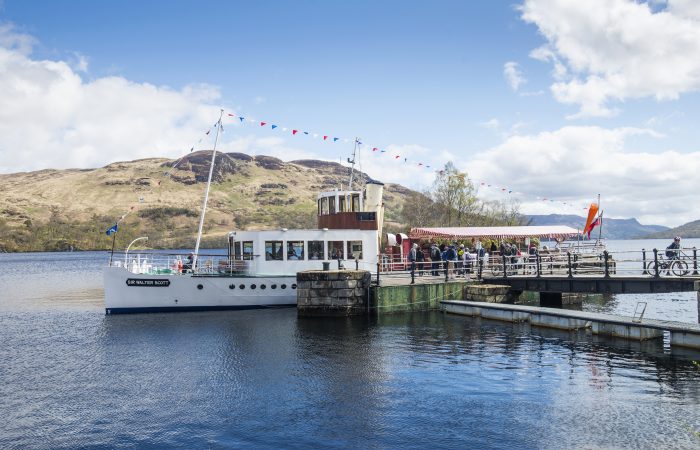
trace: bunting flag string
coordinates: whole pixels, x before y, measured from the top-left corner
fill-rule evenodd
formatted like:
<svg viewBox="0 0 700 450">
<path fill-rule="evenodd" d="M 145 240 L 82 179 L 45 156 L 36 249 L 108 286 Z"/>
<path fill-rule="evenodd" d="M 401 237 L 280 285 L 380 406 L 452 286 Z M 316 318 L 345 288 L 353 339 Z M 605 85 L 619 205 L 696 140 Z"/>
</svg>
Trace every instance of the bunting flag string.
<svg viewBox="0 0 700 450">
<path fill-rule="evenodd" d="M 280 130 L 285 133 L 291 131 L 291 135 L 296 137 L 301 136 L 305 136 L 315 139 L 321 137 L 321 142 L 335 143 L 339 142 L 348 143 L 353 142 L 357 139 L 352 139 L 326 134 L 313 133 L 304 129 L 287 127 L 266 119 L 260 120 L 251 117 L 233 113 L 227 113 L 226 116 L 241 126 L 246 126 L 246 124 L 254 124 L 261 128 L 269 127 L 270 130 Z M 478 188 L 488 189 L 506 196 L 515 196 L 528 199 L 528 200 L 546 203 L 555 203 L 560 205 L 572 207 L 576 206 L 573 202 L 538 196 L 534 197 L 517 191 L 507 186 L 498 186 L 487 181 L 473 181 Z M 379 157 L 386 155 L 391 156 L 394 161 L 412 165 L 418 168 L 433 172 L 440 175 L 444 175 L 444 170 L 434 170 L 431 165 L 421 161 L 414 161 L 392 150 L 388 150 L 375 145 L 369 145 L 366 147 L 371 148 L 371 154 L 375 155 Z M 218 125 L 218 121 L 213 127 L 206 131 L 204 136 L 197 141 L 197 145 L 201 143 L 202 139 L 209 134 Z M 171 168 L 169 173 L 177 167 L 181 160 L 178 160 Z M 190 152 L 194 151 L 195 146 L 191 146 Z M 363 145 L 358 139 L 358 144 Z M 587 205 L 582 208 L 587 210 Z"/>
</svg>

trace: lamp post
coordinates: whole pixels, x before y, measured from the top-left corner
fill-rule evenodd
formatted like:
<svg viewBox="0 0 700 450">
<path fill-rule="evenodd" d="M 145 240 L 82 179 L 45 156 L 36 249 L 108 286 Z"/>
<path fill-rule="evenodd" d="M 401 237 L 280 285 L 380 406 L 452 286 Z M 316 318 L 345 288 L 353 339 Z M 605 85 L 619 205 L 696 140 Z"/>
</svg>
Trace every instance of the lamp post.
<svg viewBox="0 0 700 450">
<path fill-rule="evenodd" d="M 125 262 L 125 267 L 128 266 L 128 253 L 131 246 L 131 245 L 140 240 L 148 240 L 148 237 L 146 236 L 142 237 L 139 237 L 133 240 L 127 247 L 125 254 L 125 259 L 124 264 Z"/>
</svg>

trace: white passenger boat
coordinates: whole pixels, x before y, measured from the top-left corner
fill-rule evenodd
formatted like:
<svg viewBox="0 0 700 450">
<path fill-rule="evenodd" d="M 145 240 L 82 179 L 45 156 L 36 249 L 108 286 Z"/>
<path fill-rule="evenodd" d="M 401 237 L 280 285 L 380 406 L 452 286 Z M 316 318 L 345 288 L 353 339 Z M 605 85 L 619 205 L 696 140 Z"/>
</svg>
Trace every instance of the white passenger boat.
<svg viewBox="0 0 700 450">
<path fill-rule="evenodd" d="M 286 229 L 258 231 L 233 231 L 229 233 L 227 254 L 218 256 L 199 255 L 199 244 L 211 177 L 210 171 L 192 268 L 179 256 L 160 253 L 129 255 L 128 250 L 123 260 L 111 261 L 104 271 L 105 305 L 107 314 L 126 313 L 238 309 L 296 306 L 296 275 L 299 271 L 324 269 L 324 263 L 338 267 L 373 269 L 377 264 L 383 215 L 383 183 L 368 182 L 362 190 L 335 190 L 318 194 L 318 229 Z M 216 149 L 211 159 L 213 165 Z"/>
</svg>

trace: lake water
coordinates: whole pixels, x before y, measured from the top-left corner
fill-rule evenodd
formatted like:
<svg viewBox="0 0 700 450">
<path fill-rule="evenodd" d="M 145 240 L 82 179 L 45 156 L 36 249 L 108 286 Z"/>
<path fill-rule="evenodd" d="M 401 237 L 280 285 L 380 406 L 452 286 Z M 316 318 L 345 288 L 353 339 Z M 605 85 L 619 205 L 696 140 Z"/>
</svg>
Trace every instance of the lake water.
<svg viewBox="0 0 700 450">
<path fill-rule="evenodd" d="M 108 258 L 104 252 L 0 254 L 0 448 L 239 447 L 281 448 L 355 447 L 402 448 L 700 448 L 700 383 L 699 352 L 671 350 L 663 341 L 641 343 L 593 337 L 584 333 L 560 332 L 437 313 L 387 316 L 376 319 L 298 319 L 295 309 L 104 316 L 100 268 Z M 584 302 L 583 309 L 628 314 L 642 297 L 649 305 L 646 316 L 698 323 L 695 293 L 670 295 L 597 297 Z"/>
</svg>

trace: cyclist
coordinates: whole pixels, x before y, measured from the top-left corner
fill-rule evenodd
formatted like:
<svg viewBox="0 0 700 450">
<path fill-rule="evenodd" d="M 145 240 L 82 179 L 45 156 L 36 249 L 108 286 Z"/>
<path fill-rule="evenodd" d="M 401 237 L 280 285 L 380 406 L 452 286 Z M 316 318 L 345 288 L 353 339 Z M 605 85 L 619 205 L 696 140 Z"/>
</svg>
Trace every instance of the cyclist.
<svg viewBox="0 0 700 450">
<path fill-rule="evenodd" d="M 680 236 L 676 236 L 673 241 L 666 249 L 666 256 L 670 259 L 679 259 L 679 253 L 681 237 Z"/>
</svg>

